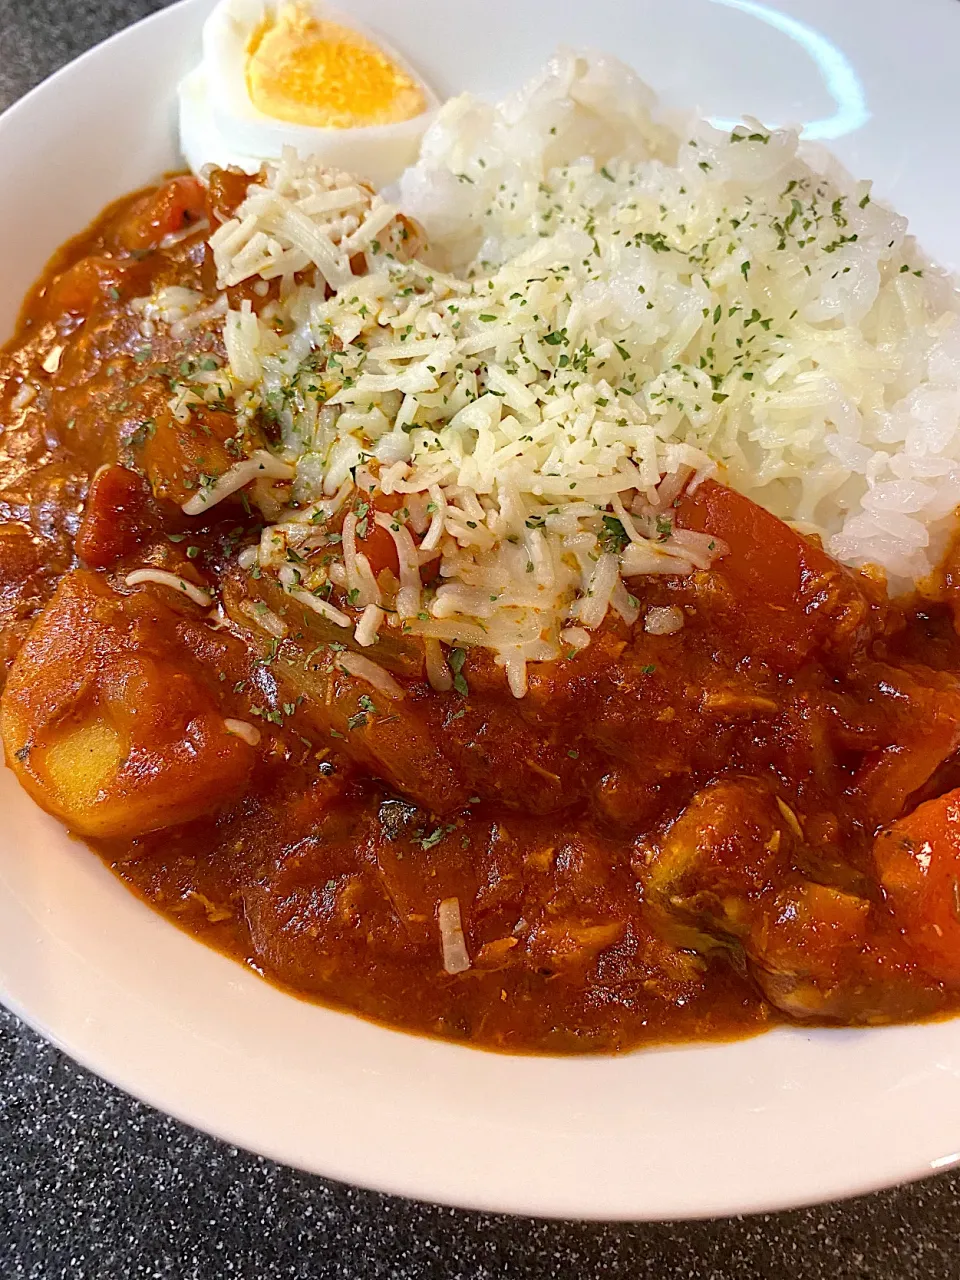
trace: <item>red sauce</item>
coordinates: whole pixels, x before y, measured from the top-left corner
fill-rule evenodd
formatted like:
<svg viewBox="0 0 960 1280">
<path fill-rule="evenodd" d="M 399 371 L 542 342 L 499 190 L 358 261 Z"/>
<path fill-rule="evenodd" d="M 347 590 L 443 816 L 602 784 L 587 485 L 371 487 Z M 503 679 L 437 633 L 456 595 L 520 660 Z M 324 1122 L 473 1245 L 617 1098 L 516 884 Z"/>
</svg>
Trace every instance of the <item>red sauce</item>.
<svg viewBox="0 0 960 1280">
<path fill-rule="evenodd" d="M 953 623 L 957 556 L 922 600 L 890 601 L 875 576 L 850 572 L 746 498 L 712 482 L 678 500 L 677 523 L 721 537 L 731 550 L 707 572 L 633 582 L 640 605 L 682 609 L 683 629 L 660 637 L 609 620 L 583 653 L 531 669 L 529 695 L 518 702 L 487 655 L 471 650 L 462 669 L 468 692 L 430 690 L 417 646 L 395 639 L 382 659 L 406 693 L 393 702 L 340 668 L 322 619 L 293 612 L 277 588 L 237 571 L 237 551 L 258 539 L 261 519 L 239 495 L 192 519 L 180 510 L 200 472 L 217 477 L 238 458 L 234 418 L 227 408 L 199 408 L 185 424 L 170 414 L 171 388 L 224 354 L 215 329 L 175 339 L 163 325 L 147 338 L 132 302 L 169 283 L 213 293 L 201 219 L 207 194 L 185 177 L 120 202 L 59 254 L 27 300 L 17 334 L 0 357 L 0 650 L 8 677 L 1 710 L 6 757 L 32 796 L 82 834 L 123 881 L 170 920 L 294 992 L 405 1029 L 501 1050 L 562 1052 L 615 1051 L 660 1041 L 745 1035 L 789 1019 L 875 1024 L 953 1013 L 960 988 L 960 651 Z M 458 975 L 444 970 L 437 908 L 456 897 L 472 966 Z M 183 592 L 157 583 L 127 585 L 128 574 L 147 565 L 219 596 L 229 620 L 217 624 Z M 288 634 L 274 640 L 250 620 L 264 607 L 284 613 Z M 210 203 L 236 202 L 229 174 L 215 179 Z M 256 726 L 257 744 L 223 730 L 225 718 Z M 370 552 L 389 571 L 391 546 Z"/>
</svg>

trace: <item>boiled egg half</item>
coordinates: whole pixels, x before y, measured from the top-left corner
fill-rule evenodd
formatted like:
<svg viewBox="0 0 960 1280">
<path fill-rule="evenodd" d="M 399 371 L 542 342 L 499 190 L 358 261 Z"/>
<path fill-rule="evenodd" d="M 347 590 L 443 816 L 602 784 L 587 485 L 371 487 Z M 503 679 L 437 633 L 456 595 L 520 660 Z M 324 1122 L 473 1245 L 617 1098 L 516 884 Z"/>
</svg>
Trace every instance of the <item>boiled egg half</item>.
<svg viewBox="0 0 960 1280">
<path fill-rule="evenodd" d="M 379 188 L 393 181 L 418 156 L 420 141 L 439 104 L 435 95 L 398 53 L 338 11 L 307 0 L 220 0 L 204 25 L 202 64 L 180 84 L 179 101 L 181 149 L 195 173 L 207 164 L 234 165 L 255 173 L 264 159 L 279 159 L 284 147 L 291 146 L 303 157 L 314 157 L 327 166 L 351 172 Z"/>
</svg>

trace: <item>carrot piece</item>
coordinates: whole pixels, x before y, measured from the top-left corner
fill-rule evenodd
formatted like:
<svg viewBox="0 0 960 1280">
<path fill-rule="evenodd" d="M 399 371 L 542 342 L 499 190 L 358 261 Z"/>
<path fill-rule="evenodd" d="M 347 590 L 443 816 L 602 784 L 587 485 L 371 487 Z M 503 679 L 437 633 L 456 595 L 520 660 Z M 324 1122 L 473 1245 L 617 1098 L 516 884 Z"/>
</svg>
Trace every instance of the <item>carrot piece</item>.
<svg viewBox="0 0 960 1280">
<path fill-rule="evenodd" d="M 958 789 L 925 803 L 878 835 L 874 848 L 874 858 L 883 888 L 905 941 L 928 972 L 938 980 L 953 985 L 960 985 L 960 793 Z"/>
</svg>

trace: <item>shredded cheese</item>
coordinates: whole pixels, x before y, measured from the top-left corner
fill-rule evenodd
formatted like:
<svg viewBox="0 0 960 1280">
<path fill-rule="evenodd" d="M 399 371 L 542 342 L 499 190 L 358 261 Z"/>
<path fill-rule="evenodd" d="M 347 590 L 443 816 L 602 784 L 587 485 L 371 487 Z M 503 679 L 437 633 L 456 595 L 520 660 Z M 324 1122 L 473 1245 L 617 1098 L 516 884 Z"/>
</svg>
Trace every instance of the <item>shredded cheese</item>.
<svg viewBox="0 0 960 1280">
<path fill-rule="evenodd" d="M 127 587 L 151 583 L 168 587 L 185 595 L 200 607 L 208 608 L 213 602 L 212 594 L 174 573 L 154 568 L 141 568 L 128 574 L 124 580 Z"/>
<path fill-rule="evenodd" d="M 233 218 L 220 225 L 210 238 L 220 288 L 226 288 L 258 276 L 266 280 L 282 277 L 288 280 L 311 267 L 335 290 L 346 286 L 354 279 L 350 259 L 378 234 L 385 238 L 390 224 L 397 212 L 350 175 L 301 165 L 290 148 L 272 168 L 272 183 L 252 185 Z M 371 224 L 369 237 L 362 232 L 368 219 Z"/>
<path fill-rule="evenodd" d="M 199 515 L 260 477 L 281 480 L 290 480 L 295 473 L 292 467 L 265 450 L 256 450 L 250 457 L 235 464 L 207 487 L 201 489 L 181 506 L 186 515 Z"/>
<path fill-rule="evenodd" d="M 641 573 L 687 573 L 710 559 L 695 535 L 688 543 L 658 527 L 658 485 L 711 473 L 713 465 L 704 451 L 680 442 L 657 443 L 618 346 L 623 324 L 590 318 L 572 288 L 582 285 L 569 263 L 584 252 L 584 235 L 568 228 L 478 281 L 447 276 L 401 257 L 375 238 L 341 234 L 342 203 L 354 189 L 344 175 L 330 175 L 287 154 L 248 195 L 229 230 L 222 228 L 211 238 L 222 283 L 276 276 L 281 262 L 314 263 L 321 278 L 289 288 L 280 304 L 258 317 L 249 305 L 227 317 L 229 368 L 245 415 L 266 406 L 278 419 L 295 497 L 321 521 L 356 493 L 362 471 L 366 506 L 347 511 L 336 545 L 322 537 L 291 542 L 289 530 L 304 514 L 292 506 L 264 533 L 256 564 L 277 573 L 293 597 L 343 626 L 353 625 L 358 643 L 373 648 L 384 622 L 429 641 L 426 673 L 436 688 L 445 684 L 434 644 L 480 644 L 492 648 L 516 697 L 526 692 L 526 665 L 583 646 L 611 608 L 632 623 L 639 611 L 622 579 Z M 322 552 L 329 579 L 361 613 L 359 620 L 307 591 L 286 558 L 295 544 L 298 559 Z M 398 559 L 399 587 L 386 599 L 363 546 L 372 526 L 390 533 Z M 183 508 L 195 515 L 252 478 L 253 462 L 243 462 Z M 330 253 L 367 244 L 367 275 L 334 280 Z M 394 212 L 358 188 L 356 215 L 378 228 L 395 226 Z M 393 514 L 375 508 L 378 492 L 402 504 Z M 606 245 L 614 231 L 612 211 L 602 233 Z M 573 629 L 577 640 L 566 644 L 559 633 Z"/>
<path fill-rule="evenodd" d="M 949 277 L 922 256 L 901 219 L 835 165 L 813 168 L 794 131 L 749 122 L 728 133 L 699 120 L 680 133 L 655 117 L 653 95 L 617 60 L 563 52 L 518 95 L 497 106 L 463 95 L 445 104 L 424 140 L 419 161 L 399 179 L 396 207 L 357 180 L 286 152 L 253 181 L 235 214 L 209 237 L 220 292 L 214 301 L 169 289 L 142 303 L 143 324 L 222 326 L 227 363 L 177 390 L 170 409 L 184 423 L 196 404 L 233 404 L 242 438 L 254 438 L 267 420 L 270 448 L 203 486 L 183 508 L 196 516 L 247 482 L 269 526 L 244 568 L 275 575 L 292 597 L 346 629 L 374 656 L 389 628 L 420 638 L 432 687 L 449 688 L 443 647 L 482 646 L 492 651 L 516 697 L 525 695 L 529 662 L 549 662 L 584 649 L 611 612 L 632 627 L 641 614 L 636 578 L 703 571 L 728 550 L 718 538 L 675 527 L 674 502 L 722 465 L 725 479 L 853 564 L 883 565 L 895 586 L 910 586 L 932 570 L 950 530 L 960 469 L 960 405 L 955 386 L 960 349 L 960 295 Z M 398 568 L 386 570 L 366 540 L 389 531 Z M 651 609 L 644 617 L 651 634 L 667 635 L 683 620 Z M 244 282 L 263 304 L 231 307 L 224 290 Z"/>
<path fill-rule="evenodd" d="M 270 609 L 262 602 L 243 600 L 239 606 L 240 612 L 252 621 L 257 627 L 278 639 L 285 639 L 289 632 L 286 622 Z"/>
<path fill-rule="evenodd" d="M 354 637 L 357 643 L 364 647 L 368 647 L 376 643 L 378 633 L 385 616 L 384 611 L 376 604 L 372 603 L 366 606 L 360 619 L 355 628 Z"/>
<path fill-rule="evenodd" d="M 405 695 L 404 690 L 383 667 L 361 655 L 346 651 L 337 655 L 337 664 L 346 672 L 366 682 L 392 700 L 401 700 Z"/>
</svg>

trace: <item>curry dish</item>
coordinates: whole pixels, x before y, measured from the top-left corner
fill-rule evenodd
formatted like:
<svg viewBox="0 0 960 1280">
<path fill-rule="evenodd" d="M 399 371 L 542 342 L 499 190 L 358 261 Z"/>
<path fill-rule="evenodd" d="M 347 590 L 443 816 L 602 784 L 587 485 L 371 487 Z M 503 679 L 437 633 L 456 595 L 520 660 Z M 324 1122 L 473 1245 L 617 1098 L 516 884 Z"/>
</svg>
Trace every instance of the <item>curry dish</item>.
<svg viewBox="0 0 960 1280">
<path fill-rule="evenodd" d="M 714 536 L 726 550 L 707 570 L 635 577 L 630 586 L 642 616 L 682 617 L 682 628 L 646 628 L 609 613 L 588 647 L 529 667 L 526 696 L 518 700 L 487 650 L 469 645 L 446 653 L 455 677 L 447 690 L 427 682 L 423 639 L 390 631 L 370 650 L 264 576 L 241 572 L 237 559 L 261 537 L 265 516 L 243 487 L 201 514 L 186 514 L 198 475 L 210 487 L 245 455 L 231 411 L 206 404 L 181 421 L 169 409 L 171 392 L 226 358 L 217 325 L 145 338 L 134 302 L 169 284 L 217 297 L 207 235 L 244 196 L 247 180 L 219 171 L 206 186 L 183 176 L 119 202 L 58 255 L 27 300 L 17 334 L 0 357 L 0 631 L 6 676 L 1 723 L 7 761 L 31 796 L 86 841 L 127 885 L 173 922 L 291 991 L 402 1028 L 506 1051 L 613 1052 L 659 1041 L 743 1035 L 792 1019 L 872 1024 L 942 1015 L 960 1003 L 960 654 L 955 626 L 958 578 L 951 555 L 920 597 L 891 601 L 879 575 L 850 571 L 768 512 L 713 479 L 678 489 L 670 504 L 676 528 Z M 396 543 L 386 526 L 400 500 L 358 491 L 325 530 L 334 541 L 352 515 L 358 543 L 381 584 L 398 575 Z M 390 674 L 385 688 L 365 678 L 363 651 Z M 266 291 L 238 285 L 230 296 L 263 307 Z M 355 617 L 349 594 L 334 587 L 330 602 Z M 274 428 L 266 415 L 256 425 L 266 448 Z"/>
</svg>

